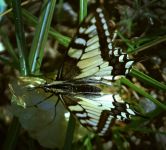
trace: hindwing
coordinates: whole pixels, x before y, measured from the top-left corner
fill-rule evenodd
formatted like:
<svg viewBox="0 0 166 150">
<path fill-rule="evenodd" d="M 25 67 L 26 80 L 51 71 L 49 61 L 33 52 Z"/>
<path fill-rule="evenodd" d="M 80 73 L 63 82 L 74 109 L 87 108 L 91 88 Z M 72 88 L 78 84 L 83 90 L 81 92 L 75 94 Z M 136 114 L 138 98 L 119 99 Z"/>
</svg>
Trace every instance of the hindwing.
<svg viewBox="0 0 166 150">
<path fill-rule="evenodd" d="M 76 116 L 81 124 L 85 127 L 96 133 L 101 136 L 106 136 L 110 134 L 110 130 L 113 124 L 114 125 L 120 125 L 125 122 L 129 121 L 132 115 L 135 115 L 134 111 L 132 110 L 126 102 L 124 102 L 118 94 L 106 94 L 102 95 L 77 95 L 73 96 L 69 95 L 61 95 L 61 98 L 64 104 L 70 112 Z"/>
</svg>

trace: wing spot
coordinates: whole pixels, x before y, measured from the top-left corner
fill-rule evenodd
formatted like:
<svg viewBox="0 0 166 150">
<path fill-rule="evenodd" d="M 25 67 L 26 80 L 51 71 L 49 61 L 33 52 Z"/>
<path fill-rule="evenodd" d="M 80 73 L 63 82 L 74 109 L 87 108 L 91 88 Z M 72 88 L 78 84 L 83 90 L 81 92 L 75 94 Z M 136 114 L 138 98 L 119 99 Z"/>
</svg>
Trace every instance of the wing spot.
<svg viewBox="0 0 166 150">
<path fill-rule="evenodd" d="M 110 81 L 113 81 L 114 80 L 114 76 L 110 76 L 112 75 L 108 76 L 105 76 L 102 78 Z"/>
<path fill-rule="evenodd" d="M 86 118 L 87 116 L 87 114 L 85 113 L 76 113 L 76 116 L 80 118 Z"/>
<path fill-rule="evenodd" d="M 105 24 L 106 22 L 106 21 L 103 17 L 101 20 L 102 24 Z"/>
<path fill-rule="evenodd" d="M 131 67 L 134 61 L 128 61 L 125 66 L 126 69 L 127 67 L 127 69 Z"/>
<path fill-rule="evenodd" d="M 112 48 L 112 43 L 109 43 L 108 46 L 109 50 L 112 50 L 113 46 Z"/>
<path fill-rule="evenodd" d="M 119 94 L 115 94 L 117 95 L 114 95 L 114 99 L 118 102 L 120 103 L 124 103 L 124 102 L 121 98 Z"/>
<path fill-rule="evenodd" d="M 114 75 L 114 80 L 118 80 L 122 77 L 124 76 L 122 75 L 116 75 L 115 77 Z"/>
<path fill-rule="evenodd" d="M 122 117 L 119 115 L 118 115 L 115 117 L 119 120 L 122 120 Z"/>
<path fill-rule="evenodd" d="M 117 56 L 119 56 L 119 50 L 117 49 L 114 50 L 114 55 Z"/>
<path fill-rule="evenodd" d="M 85 34 L 88 34 L 93 31 L 96 30 L 96 26 L 94 25 L 92 25 L 86 29 Z"/>
<path fill-rule="evenodd" d="M 86 28 L 81 27 L 79 28 L 79 32 L 80 34 L 84 33 L 85 29 Z"/>
<path fill-rule="evenodd" d="M 102 12 L 100 12 L 99 15 L 100 18 L 103 18 L 104 16 Z"/>
<path fill-rule="evenodd" d="M 74 40 L 75 44 L 79 44 L 85 46 L 86 44 L 86 40 L 85 40 L 82 38 L 76 38 L 75 42 Z"/>
<path fill-rule="evenodd" d="M 98 13 L 102 12 L 102 9 L 101 8 L 97 8 L 96 10 Z"/>
<path fill-rule="evenodd" d="M 105 22 L 103 26 L 104 30 L 108 30 L 108 27 L 106 23 Z"/>
<path fill-rule="evenodd" d="M 110 34 L 108 30 L 106 30 L 105 33 L 106 36 L 110 36 Z"/>
<path fill-rule="evenodd" d="M 76 49 L 70 48 L 68 52 L 68 55 L 73 58 L 79 59 L 81 56 L 83 51 L 80 49 Z"/>
<path fill-rule="evenodd" d="M 134 115 L 136 114 L 129 108 L 127 109 L 126 109 L 129 114 Z"/>
<path fill-rule="evenodd" d="M 127 119 L 126 113 L 125 112 L 121 112 L 121 116 L 126 119 Z"/>
<path fill-rule="evenodd" d="M 107 43 L 108 43 L 112 42 L 110 38 L 108 36 L 107 38 Z"/>
<path fill-rule="evenodd" d="M 129 74 L 130 70 L 131 69 L 126 69 L 125 74 L 125 75 Z"/>
<path fill-rule="evenodd" d="M 104 128 L 103 128 L 106 132 L 108 130 L 110 123 L 109 125 L 109 121 L 108 124 L 106 121 Z"/>
<path fill-rule="evenodd" d="M 119 62 L 124 62 L 124 55 L 121 55 L 119 58 Z"/>
<path fill-rule="evenodd" d="M 91 19 L 91 23 L 95 24 L 96 23 L 96 19 L 94 17 Z"/>
<path fill-rule="evenodd" d="M 129 108 L 129 104 L 126 104 L 126 108 L 128 109 Z"/>
</svg>

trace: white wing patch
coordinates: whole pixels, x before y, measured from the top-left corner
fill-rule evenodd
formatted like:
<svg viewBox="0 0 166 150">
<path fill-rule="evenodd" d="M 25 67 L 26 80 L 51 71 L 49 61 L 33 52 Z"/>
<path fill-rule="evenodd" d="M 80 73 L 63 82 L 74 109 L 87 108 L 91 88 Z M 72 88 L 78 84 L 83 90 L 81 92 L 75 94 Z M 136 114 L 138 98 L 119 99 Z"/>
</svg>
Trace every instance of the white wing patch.
<svg viewBox="0 0 166 150">
<path fill-rule="evenodd" d="M 99 76 L 102 77 L 111 75 L 113 68 L 112 66 L 107 66 L 109 67 L 101 68 L 100 71 L 95 74 L 95 76 Z"/>
<path fill-rule="evenodd" d="M 103 68 L 109 66 L 109 62 L 104 62 L 101 66 L 100 64 L 100 68 Z"/>
<path fill-rule="evenodd" d="M 84 59 L 96 56 L 96 55 L 100 55 L 101 53 L 102 52 L 98 49 L 95 49 L 95 50 L 82 54 L 84 55 L 80 58 L 83 59 Z"/>
<path fill-rule="evenodd" d="M 92 45 L 94 43 L 99 42 L 99 39 L 97 34 L 96 36 L 95 36 L 87 41 L 87 46 Z"/>
<path fill-rule="evenodd" d="M 86 44 L 86 40 L 82 38 L 76 38 L 74 42 L 76 43 L 74 44 L 79 44 L 85 46 Z"/>
<path fill-rule="evenodd" d="M 79 59 L 82 54 L 83 51 L 80 49 L 78 49 L 70 48 L 68 52 L 68 55 L 73 58 Z"/>
<path fill-rule="evenodd" d="M 79 32 L 80 34 L 85 33 L 83 32 L 87 29 L 82 27 L 81 27 L 79 28 Z"/>
<path fill-rule="evenodd" d="M 77 66 L 82 69 L 90 66 L 98 64 L 102 64 L 103 62 L 103 60 L 100 55 L 97 55 L 97 56 L 90 58 L 82 60 L 78 62 Z"/>
<path fill-rule="evenodd" d="M 84 69 L 87 70 L 87 71 L 82 70 L 83 73 L 82 73 L 79 75 L 73 78 L 78 79 L 82 78 L 93 75 L 94 74 L 99 71 L 99 68 L 97 67 L 94 68 L 93 66 L 92 69 L 88 68 Z"/>
<path fill-rule="evenodd" d="M 128 108 L 127 111 L 129 114 L 134 115 L 136 114 L 132 111 L 132 110 Z"/>
<path fill-rule="evenodd" d="M 99 49 L 100 45 L 98 42 L 95 43 L 89 46 L 85 49 L 85 52 L 91 51 L 97 49 Z"/>
<path fill-rule="evenodd" d="M 96 21 L 95 17 L 93 17 L 90 22 L 93 24 L 97 23 L 96 22 Z"/>
<path fill-rule="evenodd" d="M 101 95 L 96 97 L 90 96 L 89 98 L 82 95 L 78 96 L 74 96 L 78 101 L 78 105 L 72 105 L 68 106 L 68 109 L 75 114 L 78 118 L 81 124 L 92 130 L 96 132 L 101 136 L 103 136 L 107 133 L 109 129 L 113 119 L 116 118 L 116 120 L 122 121 L 127 120 L 133 115 L 135 115 L 135 113 L 130 109 L 128 104 L 127 104 L 122 100 L 118 94 L 114 95 L 110 94 L 105 94 L 107 95 Z M 125 107 L 127 108 L 121 111 L 120 112 L 121 107 Z M 100 120 L 103 119 L 106 121 L 101 123 Z M 114 103 L 118 103 L 117 102 L 119 103 L 118 106 L 114 105 Z M 117 116 L 116 113 L 114 116 L 113 112 L 115 111 L 117 112 Z M 106 118 L 104 118 L 104 113 L 107 114 Z"/>
<path fill-rule="evenodd" d="M 87 116 L 87 114 L 85 113 L 76 113 L 76 116 L 80 118 L 86 118 Z M 70 110 L 70 107 L 69 108 Z"/>
<path fill-rule="evenodd" d="M 119 58 L 119 62 L 124 62 L 124 61 L 123 58 L 124 60 L 124 55 L 121 55 Z"/>
<path fill-rule="evenodd" d="M 94 31 L 95 29 L 96 31 L 96 26 L 94 25 L 92 25 L 86 29 L 84 33 L 86 34 L 90 34 L 89 33 Z"/>
<path fill-rule="evenodd" d="M 107 120 L 103 128 L 100 132 L 99 135 L 101 136 L 105 135 L 110 126 L 111 122 L 113 118 L 113 116 L 109 116 L 107 119 Z"/>
<path fill-rule="evenodd" d="M 99 13 L 103 11 L 102 10 L 101 8 L 97 8 L 96 11 L 97 12 Z"/>
<path fill-rule="evenodd" d="M 125 68 L 130 68 L 134 62 L 135 61 L 129 61 L 125 64 Z"/>
<path fill-rule="evenodd" d="M 83 111 L 83 108 L 78 105 L 74 105 L 76 106 L 69 106 L 69 109 L 72 111 Z"/>
</svg>

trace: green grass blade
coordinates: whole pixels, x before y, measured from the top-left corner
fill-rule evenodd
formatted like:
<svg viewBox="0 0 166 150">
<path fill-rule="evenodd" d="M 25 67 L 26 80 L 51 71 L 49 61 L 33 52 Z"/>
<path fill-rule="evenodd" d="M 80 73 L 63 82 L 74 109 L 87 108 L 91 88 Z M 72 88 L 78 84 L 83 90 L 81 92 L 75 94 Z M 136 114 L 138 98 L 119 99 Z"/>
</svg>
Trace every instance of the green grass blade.
<svg viewBox="0 0 166 150">
<path fill-rule="evenodd" d="M 41 15 L 39 21 L 38 25 L 36 26 L 36 30 L 34 38 L 32 44 L 31 51 L 30 49 L 29 61 L 31 73 L 37 73 L 38 71 L 37 67 L 38 68 L 39 68 L 43 58 L 44 52 L 44 50 L 46 42 L 48 36 L 48 32 L 50 27 L 50 25 L 52 18 L 55 6 L 56 0 L 49 0 L 44 3 L 44 7 L 43 7 Z"/>
<path fill-rule="evenodd" d="M 15 116 L 14 118 L 11 125 L 10 126 L 7 133 L 7 137 L 4 144 L 3 149 L 6 150 L 15 150 L 15 148 L 16 146 L 19 133 L 21 127 L 19 122 L 17 118 Z"/>
<path fill-rule="evenodd" d="M 87 15 L 87 0 L 80 0 L 80 7 L 79 11 L 80 9 L 79 14 L 79 22 L 81 23 Z"/>
<path fill-rule="evenodd" d="M 56 31 L 54 30 L 56 29 L 51 28 L 49 32 L 49 34 L 53 37 L 61 44 L 66 47 L 68 47 L 69 44 L 71 40 L 71 38 L 64 36 L 58 32 Z"/>
<path fill-rule="evenodd" d="M 83 144 L 84 145 L 86 150 L 92 150 L 93 148 L 91 141 L 91 140 L 90 136 L 87 136 L 84 141 Z"/>
<path fill-rule="evenodd" d="M 13 11 L 14 15 L 15 25 L 16 33 L 16 37 L 18 49 L 19 55 L 19 61 L 20 67 L 19 65 L 20 74 L 23 76 L 25 76 L 29 74 L 29 69 L 27 60 L 26 56 L 27 56 L 26 44 L 25 40 L 24 31 L 22 20 L 21 6 L 19 5 L 21 4 L 20 0 L 12 0 Z M 15 149 L 15 148 L 17 141 L 20 129 L 20 123 L 19 123 L 17 118 L 15 116 L 11 124 L 9 129 L 3 146 L 5 150 L 10 150 Z M 10 51 L 12 55 L 14 55 L 12 51 Z"/>
<path fill-rule="evenodd" d="M 166 110 L 166 105 L 165 105 L 161 103 L 146 92 L 142 89 L 139 87 L 138 87 L 132 83 L 127 79 L 125 78 L 121 78 L 121 82 L 126 85 L 128 86 L 143 96 L 147 98 L 153 102 L 158 106 L 165 110 Z"/>
<path fill-rule="evenodd" d="M 18 49 L 19 55 L 20 67 L 20 71 L 21 75 L 28 75 L 29 73 L 29 69 L 27 61 L 27 52 L 25 38 L 24 34 L 24 30 L 22 20 L 22 16 L 20 2 L 21 4 L 20 0 L 12 0 L 13 10 L 15 22 L 16 33 L 16 37 Z"/>
<path fill-rule="evenodd" d="M 72 148 L 72 144 L 74 133 L 76 121 L 74 117 L 71 115 L 70 116 L 69 121 L 67 129 L 65 142 L 64 147 L 63 149 L 66 150 L 71 150 Z"/>
<path fill-rule="evenodd" d="M 161 90 L 162 90 L 166 91 L 166 85 L 163 84 L 156 80 L 152 78 L 137 70 L 133 68 L 130 73 L 130 75 L 131 75 L 137 78 L 138 79 L 139 79 L 145 83 L 150 85 Z"/>
<path fill-rule="evenodd" d="M 165 41 L 166 41 L 166 34 L 165 36 L 159 37 L 158 38 L 154 37 L 154 40 L 151 41 L 147 43 L 142 45 L 135 49 L 132 50 L 134 51 L 130 51 L 130 53 L 134 53 L 137 52 L 137 53 L 144 50 L 154 46 Z"/>
<path fill-rule="evenodd" d="M 131 49 L 134 49 L 133 45 L 131 44 L 129 39 L 125 38 L 121 33 L 122 32 L 117 32 L 117 34 L 122 40 L 123 41 L 125 42 L 127 46 Z"/>
<path fill-rule="evenodd" d="M 122 139 L 122 136 L 118 130 L 114 130 L 113 133 L 113 140 L 116 144 L 117 148 L 117 150 L 124 150 L 128 149 L 124 147 L 124 143 L 125 141 L 124 140 L 126 139 Z"/>
<path fill-rule="evenodd" d="M 69 43 L 71 39 L 70 38 L 63 35 L 56 31 L 54 30 L 56 29 L 50 28 L 49 33 L 52 37 L 56 39 L 59 43 L 66 47 L 68 47 Z M 25 19 L 26 22 L 34 26 L 38 24 L 37 17 L 33 16 L 31 13 L 24 9 L 22 9 L 23 15 Z"/>
</svg>

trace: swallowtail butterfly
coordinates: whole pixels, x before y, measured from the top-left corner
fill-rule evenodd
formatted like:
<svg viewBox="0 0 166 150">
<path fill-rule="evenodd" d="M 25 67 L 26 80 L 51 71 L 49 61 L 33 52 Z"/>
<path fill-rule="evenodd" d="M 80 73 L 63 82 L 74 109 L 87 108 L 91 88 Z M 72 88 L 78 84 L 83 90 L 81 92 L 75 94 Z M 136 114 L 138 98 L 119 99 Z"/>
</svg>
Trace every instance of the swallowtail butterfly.
<svg viewBox="0 0 166 150">
<path fill-rule="evenodd" d="M 113 46 L 113 39 L 104 9 L 98 7 L 94 13 L 89 15 L 83 22 L 79 27 L 74 38 L 73 39 L 70 44 L 64 59 L 63 65 L 59 71 L 59 74 L 56 81 L 42 85 L 42 87 L 46 92 L 50 92 L 52 94 L 58 95 L 65 107 L 79 120 L 82 125 L 95 132 L 102 136 L 109 134 L 110 129 L 112 125 L 122 123 L 128 121 L 132 115 L 135 115 L 135 112 L 131 109 L 129 104 L 124 101 L 114 88 L 114 81 L 128 74 L 133 64 L 133 60 L 130 59 L 126 53 L 123 53 L 121 49 Z M 112 92 L 107 92 L 102 89 L 103 85 L 112 90 Z"/>
</svg>

